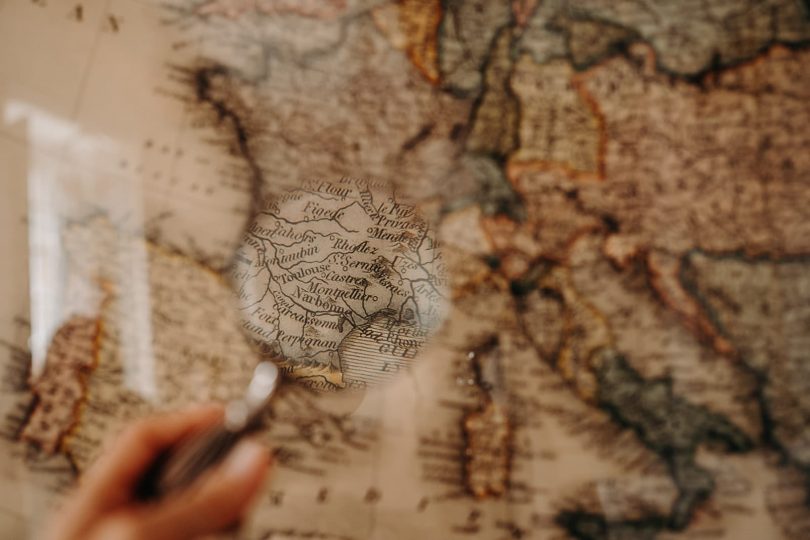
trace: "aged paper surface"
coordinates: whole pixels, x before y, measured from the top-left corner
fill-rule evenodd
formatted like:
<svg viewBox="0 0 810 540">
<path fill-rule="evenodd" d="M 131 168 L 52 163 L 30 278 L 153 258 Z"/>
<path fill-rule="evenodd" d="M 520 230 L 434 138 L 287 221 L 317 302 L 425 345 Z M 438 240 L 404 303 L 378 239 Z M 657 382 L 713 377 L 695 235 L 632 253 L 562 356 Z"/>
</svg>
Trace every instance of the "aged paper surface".
<svg viewBox="0 0 810 540">
<path fill-rule="evenodd" d="M 270 407 L 265 436 L 279 468 L 243 534 L 258 539 L 478 538 L 624 540 L 807 538 L 809 533 L 810 385 L 810 13 L 801 0 L 667 2 L 527 0 L 189 0 L 154 3 L 141 0 L 0 0 L 0 221 L 0 298 L 0 449 L 0 536 L 28 537 L 97 456 L 102 442 L 132 418 L 198 401 L 225 400 L 238 395 L 261 356 L 277 357 L 291 379 Z"/>
</svg>

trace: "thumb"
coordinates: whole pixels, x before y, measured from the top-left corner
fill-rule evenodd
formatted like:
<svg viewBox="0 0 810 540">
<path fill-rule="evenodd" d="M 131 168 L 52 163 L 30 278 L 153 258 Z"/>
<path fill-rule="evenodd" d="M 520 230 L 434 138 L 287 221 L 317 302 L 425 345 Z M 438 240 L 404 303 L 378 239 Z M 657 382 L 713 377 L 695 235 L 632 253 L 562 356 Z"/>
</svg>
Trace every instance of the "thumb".
<svg viewBox="0 0 810 540">
<path fill-rule="evenodd" d="M 217 532 L 236 522 L 242 517 L 262 486 L 269 467 L 270 453 L 263 445 L 251 440 L 246 440 L 239 443 L 221 465 L 203 477 L 188 489 L 168 498 L 163 502 L 151 508 L 145 508 L 140 517 L 142 536 L 151 540 L 188 539 Z"/>
</svg>

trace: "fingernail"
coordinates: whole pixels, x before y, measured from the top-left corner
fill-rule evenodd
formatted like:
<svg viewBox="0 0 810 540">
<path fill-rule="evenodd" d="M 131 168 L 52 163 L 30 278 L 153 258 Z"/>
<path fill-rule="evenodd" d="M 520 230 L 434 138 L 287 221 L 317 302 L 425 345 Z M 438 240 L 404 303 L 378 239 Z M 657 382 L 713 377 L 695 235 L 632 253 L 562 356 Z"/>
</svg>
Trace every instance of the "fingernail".
<svg viewBox="0 0 810 540">
<path fill-rule="evenodd" d="M 226 476 L 233 477 L 241 477 L 248 476 L 254 473 L 263 461 L 268 460 L 268 451 L 264 446 L 257 442 L 252 440 L 245 440 L 238 444 L 224 462 L 222 471 Z"/>
</svg>

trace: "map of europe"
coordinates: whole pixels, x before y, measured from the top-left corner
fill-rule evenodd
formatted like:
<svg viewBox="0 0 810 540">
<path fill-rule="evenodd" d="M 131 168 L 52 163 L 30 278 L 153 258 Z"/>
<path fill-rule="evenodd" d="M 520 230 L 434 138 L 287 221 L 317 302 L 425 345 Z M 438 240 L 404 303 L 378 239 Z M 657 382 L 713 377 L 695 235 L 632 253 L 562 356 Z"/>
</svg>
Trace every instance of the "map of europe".
<svg viewBox="0 0 810 540">
<path fill-rule="evenodd" d="M 135 418 L 201 401 L 227 401 L 242 392 L 256 363 L 269 357 L 286 375 L 267 412 L 262 437 L 273 451 L 277 470 L 240 534 L 253 540 L 445 538 L 585 540 L 804 539 L 810 532 L 810 8 L 803 0 L 174 0 L 151 3 L 140 0 L 0 0 L 0 170 L 3 174 L 0 348 L 0 537 L 36 536 L 42 516 L 66 497 L 112 436 Z"/>
</svg>

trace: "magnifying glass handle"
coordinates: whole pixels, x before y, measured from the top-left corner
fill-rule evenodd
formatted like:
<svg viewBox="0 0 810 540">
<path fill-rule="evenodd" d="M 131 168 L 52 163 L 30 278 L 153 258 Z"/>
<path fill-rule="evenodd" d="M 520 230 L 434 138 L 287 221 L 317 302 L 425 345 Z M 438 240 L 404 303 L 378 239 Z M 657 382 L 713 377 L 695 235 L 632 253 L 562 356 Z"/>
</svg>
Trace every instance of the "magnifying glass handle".
<svg viewBox="0 0 810 540">
<path fill-rule="evenodd" d="M 169 493 L 186 488 L 209 469 L 222 461 L 248 430 L 233 431 L 226 428 L 225 423 L 220 423 L 187 438 L 165 452 L 156 459 L 141 479 L 136 488 L 135 494 L 137 498 L 144 501 L 160 499 Z"/>
</svg>

